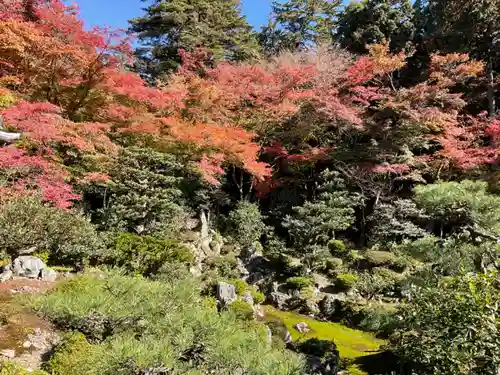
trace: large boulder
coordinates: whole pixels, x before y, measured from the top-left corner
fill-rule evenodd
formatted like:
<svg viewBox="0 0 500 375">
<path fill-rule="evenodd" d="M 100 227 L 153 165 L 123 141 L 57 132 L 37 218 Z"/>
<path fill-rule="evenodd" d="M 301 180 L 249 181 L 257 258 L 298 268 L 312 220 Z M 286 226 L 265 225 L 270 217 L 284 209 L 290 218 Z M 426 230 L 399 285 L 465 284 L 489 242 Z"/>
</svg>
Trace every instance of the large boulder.
<svg viewBox="0 0 500 375">
<path fill-rule="evenodd" d="M 43 272 L 47 267 L 44 262 L 40 259 L 34 256 L 20 256 L 14 260 L 12 265 L 12 269 L 14 276 L 21 277 L 25 277 L 33 279 L 41 278 Z"/>
<path fill-rule="evenodd" d="M 216 294 L 215 296 L 218 302 L 221 307 L 226 307 L 230 305 L 237 300 L 237 295 L 235 286 L 231 284 L 223 282 L 218 282 L 216 289 Z"/>
</svg>

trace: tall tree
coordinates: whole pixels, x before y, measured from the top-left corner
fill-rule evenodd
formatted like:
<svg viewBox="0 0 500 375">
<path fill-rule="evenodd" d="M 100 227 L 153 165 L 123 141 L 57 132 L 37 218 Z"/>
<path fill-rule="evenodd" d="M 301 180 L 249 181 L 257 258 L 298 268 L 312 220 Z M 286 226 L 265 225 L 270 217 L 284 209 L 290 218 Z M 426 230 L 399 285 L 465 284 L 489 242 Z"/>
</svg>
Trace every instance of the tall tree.
<svg viewBox="0 0 500 375">
<path fill-rule="evenodd" d="M 486 61 L 486 76 L 488 84 L 488 111 L 491 117 L 496 111 L 494 74 L 495 62 L 500 52 L 500 45 L 498 37 L 500 30 L 500 0 L 478 0 L 474 1 L 460 0 L 429 0 L 428 7 L 430 17 L 428 29 L 435 39 L 437 48 L 450 52 L 467 52 L 478 58 Z"/>
<path fill-rule="evenodd" d="M 260 40 L 265 50 L 269 53 L 275 53 L 281 50 L 297 50 L 309 45 L 326 44 L 332 44 L 335 25 L 339 8 L 342 2 L 339 0 L 290 0 L 285 2 L 273 1 L 272 6 L 272 11 L 269 24 L 263 29 L 260 35 Z"/>
<path fill-rule="evenodd" d="M 181 60 L 179 50 L 193 51 L 199 47 L 206 49 L 214 60 L 244 60 L 256 55 L 258 45 L 251 27 L 241 13 L 239 0 L 156 0 L 145 9 L 145 15 L 130 21 L 130 31 L 138 34 L 139 41 L 146 47 L 138 48 L 139 63 L 142 63 L 139 68 L 146 76 L 155 77 L 163 73 L 172 71 L 179 67 Z"/>
<path fill-rule="evenodd" d="M 387 40 L 390 44 L 391 51 L 401 51 L 413 37 L 415 27 L 413 23 L 413 10 L 410 0 L 364 0 L 361 2 L 353 2 L 348 5 L 340 17 L 337 35 L 341 46 L 355 53 L 365 53 L 367 44 L 381 43 Z"/>
</svg>

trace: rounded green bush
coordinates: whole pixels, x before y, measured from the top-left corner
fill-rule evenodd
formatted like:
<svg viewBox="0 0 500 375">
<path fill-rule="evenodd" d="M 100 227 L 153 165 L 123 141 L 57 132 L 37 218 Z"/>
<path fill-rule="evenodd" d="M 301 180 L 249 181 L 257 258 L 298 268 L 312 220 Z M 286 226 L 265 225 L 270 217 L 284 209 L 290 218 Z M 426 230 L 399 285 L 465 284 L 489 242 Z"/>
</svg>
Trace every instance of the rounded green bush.
<svg viewBox="0 0 500 375">
<path fill-rule="evenodd" d="M 358 280 L 358 276 L 354 274 L 350 273 L 345 273 L 343 274 L 339 274 L 336 279 L 335 284 L 339 289 L 345 290 L 349 290 L 353 288 L 356 284 Z"/>
<path fill-rule="evenodd" d="M 97 351 L 99 347 L 90 344 L 82 333 L 71 332 L 67 334 L 56 348 L 54 353 L 50 360 L 43 364 L 43 369 L 53 375 L 77 375 L 84 372 L 82 367 L 92 362 L 91 358 L 98 357 Z"/>
<path fill-rule="evenodd" d="M 252 290 L 251 289 L 251 294 L 255 303 L 258 304 L 260 304 L 264 302 L 265 301 L 265 297 L 264 293 L 258 291 Z"/>
<path fill-rule="evenodd" d="M 300 290 L 309 286 L 312 286 L 314 283 L 313 279 L 306 277 L 291 277 L 286 280 L 286 283 L 289 288 L 296 289 Z"/>
<path fill-rule="evenodd" d="M 185 264 L 191 264 L 194 260 L 194 256 L 189 249 L 176 240 L 167 240 L 161 239 L 151 236 L 140 236 L 128 233 L 118 233 L 111 241 L 106 259 L 106 263 L 114 266 L 119 266 L 124 268 L 130 272 L 145 275 L 150 275 L 158 273 L 161 268 L 165 263 L 170 262 Z"/>
<path fill-rule="evenodd" d="M 393 253 L 385 251 L 371 250 L 367 251 L 365 255 L 365 259 L 371 264 L 375 266 L 388 265 L 392 265 L 396 261 L 396 257 Z"/>
<path fill-rule="evenodd" d="M 325 270 L 328 271 L 332 271 L 336 270 L 341 267 L 342 267 L 343 263 L 343 260 L 339 258 L 330 258 L 326 260 L 325 265 Z"/>
<path fill-rule="evenodd" d="M 344 253 L 345 251 L 345 244 L 340 240 L 333 239 L 328 242 L 328 248 L 332 255 L 340 255 Z"/>
</svg>

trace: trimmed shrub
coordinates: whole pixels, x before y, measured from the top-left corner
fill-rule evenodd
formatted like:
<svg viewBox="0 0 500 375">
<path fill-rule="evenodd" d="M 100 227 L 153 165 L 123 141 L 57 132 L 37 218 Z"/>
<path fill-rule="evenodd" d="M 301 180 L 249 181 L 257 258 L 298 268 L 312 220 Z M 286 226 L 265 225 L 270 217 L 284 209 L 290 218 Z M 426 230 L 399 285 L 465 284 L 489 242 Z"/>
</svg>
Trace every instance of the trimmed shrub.
<svg viewBox="0 0 500 375">
<path fill-rule="evenodd" d="M 150 236 L 140 236 L 128 233 L 121 233 L 117 234 L 113 234 L 110 241 L 109 248 L 105 261 L 106 264 L 121 267 L 130 272 L 145 275 L 150 275 L 158 273 L 161 268 L 167 263 L 172 263 L 188 265 L 194 261 L 194 256 L 187 247 L 181 245 L 179 241 L 175 240 L 166 240 L 160 239 Z"/>
<path fill-rule="evenodd" d="M 286 280 L 286 282 L 287 286 L 292 289 L 302 290 L 302 289 L 313 285 L 314 283 L 313 279 L 312 278 L 304 277 L 291 277 Z"/>
<path fill-rule="evenodd" d="M 365 259 L 373 266 L 381 266 L 383 265 L 388 266 L 393 265 L 397 258 L 392 252 L 374 250 L 370 250 L 365 253 Z"/>
<path fill-rule="evenodd" d="M 0 361 L 0 375 L 49 375 L 48 373 L 42 370 L 29 371 L 9 361 Z"/>
<path fill-rule="evenodd" d="M 237 260 L 235 254 L 229 254 L 224 256 L 214 257 L 205 260 L 205 264 L 208 270 L 211 270 L 215 272 L 217 276 L 232 279 L 236 279 L 240 277 L 240 273 L 237 267 Z"/>
<path fill-rule="evenodd" d="M 0 248 L 4 250 L 12 257 L 18 256 L 21 252 L 30 250 L 48 252 L 48 260 L 55 265 L 73 265 L 77 262 L 97 256 L 103 248 L 103 244 L 93 225 L 84 218 L 69 211 L 49 206 L 41 201 L 38 196 L 27 196 L 19 198 L 0 202 Z"/>
<path fill-rule="evenodd" d="M 345 245 L 341 240 L 333 239 L 329 241 L 327 245 L 330 252 L 333 256 L 341 256 L 345 255 L 346 249 Z"/>
<path fill-rule="evenodd" d="M 343 265 L 343 260 L 339 258 L 330 258 L 325 261 L 325 266 L 323 270 L 322 271 L 326 274 L 330 276 L 334 276 Z"/>
<path fill-rule="evenodd" d="M 89 343 L 88 342 L 83 334 L 78 332 L 73 332 L 67 334 L 56 348 L 50 360 L 43 364 L 43 369 L 53 375 L 78 375 L 90 371 L 91 369 L 88 365 L 91 360 L 99 355 L 100 347 Z"/>
<path fill-rule="evenodd" d="M 358 276 L 354 274 L 350 273 L 344 273 L 337 275 L 335 282 L 335 286 L 340 289 L 346 291 L 351 289 L 355 286 L 358 281 Z"/>
<path fill-rule="evenodd" d="M 296 354 L 265 345 L 261 326 L 239 319 L 249 317 L 251 307 L 235 302 L 232 311 L 216 313 L 212 300 L 200 295 L 201 286 L 195 278 L 189 277 L 171 282 L 158 282 L 143 278 L 124 276 L 114 271 L 100 277 L 89 275 L 77 276 L 61 283 L 50 293 L 33 298 L 33 308 L 52 321 L 61 322 L 81 321 L 95 311 L 95 316 L 105 317 L 109 322 L 122 322 L 139 317 L 145 325 L 139 328 L 139 321 L 132 326 L 114 330 L 99 345 L 95 345 L 99 350 L 95 356 L 82 355 L 78 360 L 78 375 L 131 374 L 130 370 L 138 370 L 137 374 L 153 374 L 160 369 L 170 369 L 173 374 L 186 374 L 205 373 L 207 369 L 215 374 L 234 374 L 239 369 L 248 369 L 249 373 L 265 375 L 296 375 L 304 373 L 305 360 Z M 71 360 L 57 360 L 61 374 L 74 374 L 67 366 L 75 366 Z M 81 335 L 77 342 L 82 342 Z"/>
<path fill-rule="evenodd" d="M 384 337 L 389 337 L 390 335 L 395 329 L 397 325 L 396 309 L 393 305 L 375 304 L 369 304 L 360 309 L 354 318 L 357 327 L 365 331 L 375 332 Z"/>
</svg>

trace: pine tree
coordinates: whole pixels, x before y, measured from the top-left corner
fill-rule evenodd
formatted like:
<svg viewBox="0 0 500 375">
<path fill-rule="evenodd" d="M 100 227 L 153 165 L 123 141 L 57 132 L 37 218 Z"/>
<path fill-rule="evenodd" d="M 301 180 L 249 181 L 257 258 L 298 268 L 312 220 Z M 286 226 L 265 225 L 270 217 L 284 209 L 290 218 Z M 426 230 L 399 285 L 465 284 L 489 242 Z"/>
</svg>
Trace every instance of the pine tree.
<svg viewBox="0 0 500 375">
<path fill-rule="evenodd" d="M 340 42 L 341 46 L 355 53 L 365 53 L 367 44 L 381 43 L 385 41 L 390 42 L 391 51 L 401 51 L 413 37 L 414 30 L 412 6 L 410 0 L 365 0 L 362 2 L 353 2 L 349 4 L 341 15 L 339 21 L 339 25 L 337 36 Z"/>
<path fill-rule="evenodd" d="M 206 49 L 213 60 L 244 60 L 256 55 L 258 48 L 258 44 L 250 26 L 240 12 L 240 2 L 236 0 L 155 0 L 152 5 L 145 9 L 146 14 L 142 17 L 131 20 L 130 32 L 137 33 L 140 42 L 146 46 L 138 50 L 139 63 L 138 68 L 146 77 L 156 77 L 163 73 L 174 71 L 180 64 L 180 50 L 193 51 L 198 48 Z"/>
<path fill-rule="evenodd" d="M 272 5 L 272 12 L 268 26 L 264 27 L 260 35 L 260 40 L 261 44 L 268 53 L 272 54 L 282 50 L 297 50 L 309 45 L 328 44 L 332 44 L 334 31 L 338 10 L 342 2 L 339 0 L 290 0 L 286 2 L 274 1 Z"/>
</svg>

